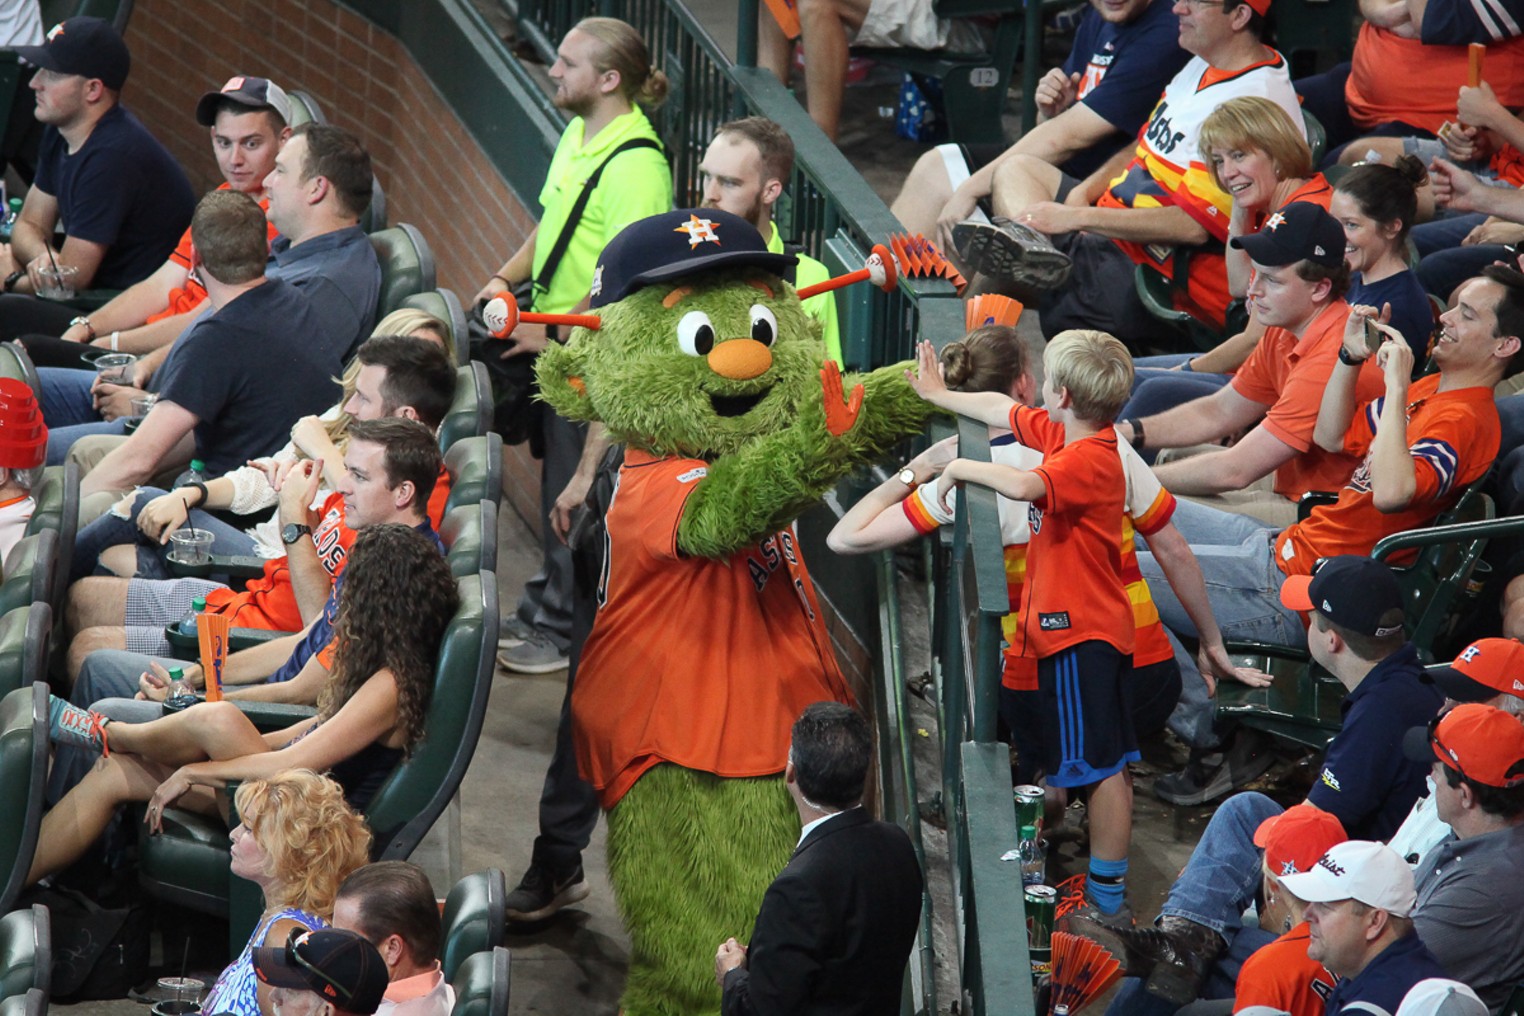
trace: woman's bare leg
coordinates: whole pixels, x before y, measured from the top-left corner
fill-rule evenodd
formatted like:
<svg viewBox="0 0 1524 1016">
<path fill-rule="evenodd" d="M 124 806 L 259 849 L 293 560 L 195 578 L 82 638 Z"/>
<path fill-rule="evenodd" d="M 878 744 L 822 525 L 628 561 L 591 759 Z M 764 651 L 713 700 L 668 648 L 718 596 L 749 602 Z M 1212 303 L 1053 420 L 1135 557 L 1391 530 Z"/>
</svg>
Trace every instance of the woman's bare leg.
<svg viewBox="0 0 1524 1016">
<path fill-rule="evenodd" d="M 28 880 L 31 884 L 72 864 L 101 836 L 120 805 L 133 800 L 148 800 L 161 781 L 172 771 L 171 767 L 128 755 L 114 755 L 100 760 L 81 782 L 44 816 Z"/>
<path fill-rule="evenodd" d="M 232 702 L 202 703 L 147 723 L 111 723 L 106 728 L 107 745 L 112 753 L 125 752 L 174 767 L 208 759 L 219 760 L 264 752 L 270 749 L 251 721 Z"/>
</svg>

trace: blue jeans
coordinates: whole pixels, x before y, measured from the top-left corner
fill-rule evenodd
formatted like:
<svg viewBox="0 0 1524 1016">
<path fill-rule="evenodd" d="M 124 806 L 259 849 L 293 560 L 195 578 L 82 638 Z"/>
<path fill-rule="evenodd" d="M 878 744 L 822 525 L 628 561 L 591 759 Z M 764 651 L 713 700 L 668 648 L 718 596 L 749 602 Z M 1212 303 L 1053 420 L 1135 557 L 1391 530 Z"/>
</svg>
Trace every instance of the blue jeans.
<svg viewBox="0 0 1524 1016">
<path fill-rule="evenodd" d="M 44 419 L 49 429 L 46 465 L 62 465 L 74 441 L 89 434 L 125 434 L 125 420 L 103 421 L 94 406 L 91 389 L 97 375 L 89 370 L 43 367 L 38 370 L 41 390 L 39 396 Z"/>
<path fill-rule="evenodd" d="M 1243 913 L 1254 903 L 1261 883 L 1261 853 L 1253 844 L 1253 834 L 1264 820 L 1282 812 L 1280 805 L 1261 794 L 1246 791 L 1229 797 L 1214 813 L 1179 878 L 1174 882 L 1160 915 L 1179 917 L 1210 928 L 1222 935 L 1229 947 L 1217 960 L 1203 987 L 1202 998 L 1232 997 L 1241 966 L 1251 954 L 1277 937 L 1255 925 L 1243 925 Z M 1127 977 L 1107 1012 L 1109 1016 L 1166 1016 L 1175 1012 L 1177 1007 L 1145 992 L 1143 979 Z"/>
<path fill-rule="evenodd" d="M 1279 591 L 1285 577 L 1274 561 L 1272 540 L 1281 531 L 1249 517 L 1222 511 L 1181 499 L 1171 520 L 1192 548 L 1201 567 L 1211 607 L 1225 640 L 1251 640 L 1291 646 L 1306 646 L 1305 630 L 1298 614 L 1281 605 Z M 1215 709 L 1193 656 L 1186 651 L 1174 634 L 1199 635 L 1153 555 L 1145 550 L 1138 551 L 1139 566 L 1170 635 L 1182 676 L 1181 699 L 1168 725 L 1180 737 L 1194 747 L 1211 748 L 1218 742 L 1213 727 Z"/>
<path fill-rule="evenodd" d="M 1118 419 L 1142 418 L 1154 415 L 1215 392 L 1231 380 L 1230 375 L 1169 369 L 1178 364 L 1183 363 L 1199 354 L 1168 354 L 1134 359 L 1134 379 L 1131 397 L 1118 415 Z M 1140 452 L 1145 461 L 1153 465 L 1158 450 L 1149 449 Z"/>
<path fill-rule="evenodd" d="M 71 702 L 83 708 L 92 708 L 114 720 L 132 722 L 146 722 L 162 715 L 162 708 L 158 703 L 133 700 L 139 685 L 138 678 L 148 667 L 149 657 L 115 650 L 99 650 L 87 656 L 69 696 Z M 47 800 L 50 806 L 55 804 L 85 776 L 100 756 L 100 752 L 75 746 L 59 744 L 54 746 L 54 760 L 49 774 Z M 166 668 L 183 666 L 183 661 L 165 657 L 152 657 Z"/>
<path fill-rule="evenodd" d="M 137 527 L 138 516 L 148 502 L 166 493 L 162 488 L 144 487 L 138 489 L 129 518 L 123 519 L 111 511 L 99 517 L 78 531 L 71 567 L 70 582 L 96 573 L 98 557 L 110 546 L 136 544 L 138 549 L 136 577 L 150 579 L 169 579 L 175 577 L 167 563 L 168 545 L 161 545 L 143 535 Z M 194 509 L 189 514 L 189 525 L 212 532 L 215 538 L 210 552 L 216 555 L 250 555 L 256 553 L 255 541 L 244 532 L 206 512 Z"/>
</svg>

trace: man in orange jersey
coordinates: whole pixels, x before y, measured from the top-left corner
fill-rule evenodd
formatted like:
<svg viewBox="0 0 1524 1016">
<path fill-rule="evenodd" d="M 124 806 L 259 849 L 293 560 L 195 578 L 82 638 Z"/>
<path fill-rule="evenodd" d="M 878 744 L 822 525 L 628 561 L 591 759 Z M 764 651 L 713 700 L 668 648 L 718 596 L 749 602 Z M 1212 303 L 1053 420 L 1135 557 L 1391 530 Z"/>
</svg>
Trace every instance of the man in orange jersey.
<svg viewBox="0 0 1524 1016">
<path fill-rule="evenodd" d="M 1261 41 L 1271 0 L 1176 1 L 1180 46 L 1195 55 L 1167 86 L 1132 150 L 1124 149 L 1084 181 L 1077 181 L 1040 159 L 1024 156 L 1002 161 L 993 181 L 994 223 L 967 220 L 952 229 L 956 251 L 974 271 L 1043 290 L 1039 313 L 1046 337 L 1070 328 L 1098 328 L 1134 344 L 1158 334 L 1159 324 L 1138 299 L 1131 280 L 1136 265 L 1148 264 L 1174 279 L 1177 247 L 1190 248 L 1183 309 L 1220 328 L 1229 298 L 1222 244 L 1226 242 L 1231 201 L 1214 183 L 1198 150 L 1200 124 L 1224 101 L 1246 95 L 1260 95 L 1281 105 L 1301 133 L 1303 121 L 1284 57 Z"/>
</svg>

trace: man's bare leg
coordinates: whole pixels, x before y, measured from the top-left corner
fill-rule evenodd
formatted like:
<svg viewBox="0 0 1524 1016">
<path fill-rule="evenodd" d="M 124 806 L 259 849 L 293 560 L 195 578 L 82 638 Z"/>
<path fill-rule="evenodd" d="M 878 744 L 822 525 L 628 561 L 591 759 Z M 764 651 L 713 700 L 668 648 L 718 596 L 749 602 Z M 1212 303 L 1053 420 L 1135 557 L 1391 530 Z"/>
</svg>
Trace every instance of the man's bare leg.
<svg viewBox="0 0 1524 1016">
<path fill-rule="evenodd" d="M 808 109 L 811 117 L 833 142 L 837 137 L 848 63 L 849 32 L 854 33 L 860 28 L 868 10 L 870 0 L 800 0 L 798 6 L 805 57 L 805 71 Z"/>
<path fill-rule="evenodd" d="M 936 233 L 939 216 L 954 192 L 941 151 L 939 147 L 923 153 L 916 162 L 891 206 L 891 211 L 910 233 L 919 233 L 941 245 L 945 243 Z"/>
<path fill-rule="evenodd" d="M 102 626 L 120 627 L 125 624 L 125 607 L 130 579 L 117 577 L 91 576 L 79 580 L 70 587 L 66 603 L 66 621 L 69 631 L 77 633 L 91 627 Z"/>
<path fill-rule="evenodd" d="M 788 38 L 764 4 L 758 4 L 758 66 L 772 72 L 785 87 L 789 85 L 794 48 L 794 40 Z"/>
<path fill-rule="evenodd" d="M 1062 181 L 1062 173 L 1056 166 L 1031 156 L 1016 155 L 999 164 L 993 178 L 992 205 L 997 216 L 1014 219 L 1029 206 L 1039 202 L 1056 200 Z"/>
<path fill-rule="evenodd" d="M 119 626 L 97 626 L 86 628 L 73 638 L 68 647 L 66 666 L 71 689 L 85 660 L 91 652 L 101 649 L 125 650 L 127 646 L 125 629 Z"/>
</svg>

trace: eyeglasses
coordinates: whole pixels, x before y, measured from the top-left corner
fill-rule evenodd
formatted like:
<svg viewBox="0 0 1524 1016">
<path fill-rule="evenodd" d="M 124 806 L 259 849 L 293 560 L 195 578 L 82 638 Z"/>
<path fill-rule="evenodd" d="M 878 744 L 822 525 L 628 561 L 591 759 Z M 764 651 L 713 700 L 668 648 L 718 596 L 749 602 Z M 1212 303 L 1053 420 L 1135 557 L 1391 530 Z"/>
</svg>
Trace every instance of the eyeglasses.
<svg viewBox="0 0 1524 1016">
<path fill-rule="evenodd" d="M 1435 759 L 1448 768 L 1452 768 L 1465 780 L 1470 781 L 1454 752 L 1444 744 L 1437 734 L 1437 727 L 1446 714 L 1442 713 L 1430 719 L 1427 725 L 1428 738 L 1431 744 L 1439 749 L 1440 756 Z"/>
<path fill-rule="evenodd" d="M 313 975 L 334 989 L 341 997 L 341 1001 L 345 1003 L 352 1001 L 351 991 L 305 959 L 296 948 L 307 933 L 307 929 L 293 928 L 286 943 L 286 954 L 288 961 Z"/>
</svg>

